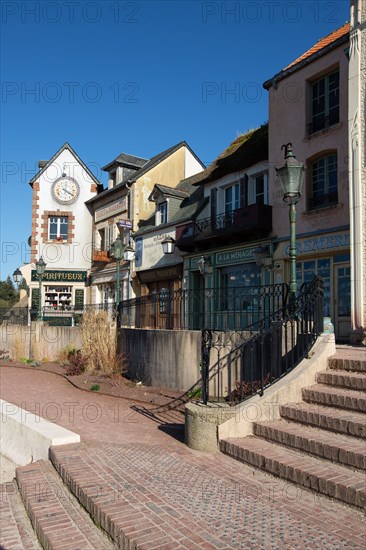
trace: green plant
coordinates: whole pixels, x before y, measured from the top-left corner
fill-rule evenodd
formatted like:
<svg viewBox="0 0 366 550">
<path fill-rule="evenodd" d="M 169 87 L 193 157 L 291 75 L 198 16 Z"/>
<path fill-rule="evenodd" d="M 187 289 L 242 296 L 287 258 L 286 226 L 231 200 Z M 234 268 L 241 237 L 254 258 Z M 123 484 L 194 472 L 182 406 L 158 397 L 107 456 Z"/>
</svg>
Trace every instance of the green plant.
<svg viewBox="0 0 366 550">
<path fill-rule="evenodd" d="M 22 357 L 20 358 L 20 362 L 27 364 L 29 364 L 33 362 L 33 360 L 31 359 L 26 358 Z"/>
<path fill-rule="evenodd" d="M 201 398 L 202 396 L 202 388 L 196 388 L 188 392 L 188 396 L 190 399 L 195 398 Z"/>
<path fill-rule="evenodd" d="M 91 390 L 97 392 L 100 390 L 100 385 L 98 384 L 94 384 L 91 386 Z"/>
</svg>

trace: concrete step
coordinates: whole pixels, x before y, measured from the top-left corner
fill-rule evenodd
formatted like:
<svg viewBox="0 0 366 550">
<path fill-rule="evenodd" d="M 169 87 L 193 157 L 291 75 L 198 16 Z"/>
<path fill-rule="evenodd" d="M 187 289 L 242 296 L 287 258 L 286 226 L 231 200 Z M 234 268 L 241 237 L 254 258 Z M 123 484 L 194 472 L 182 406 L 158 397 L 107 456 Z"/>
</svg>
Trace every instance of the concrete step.
<svg viewBox="0 0 366 550">
<path fill-rule="evenodd" d="M 34 532 L 28 516 L 26 512 L 15 480 L 13 481 L 1 484 L 0 489 L 1 493 L 0 498 L 0 548 L 6 550 L 43 550 Z"/>
<path fill-rule="evenodd" d="M 16 469 L 16 478 L 25 508 L 32 523 L 34 529 L 44 549 L 49 550 L 81 550 L 110 549 L 115 548 L 110 540 L 93 522 L 89 516 L 63 484 L 50 462 L 42 460 Z"/>
<path fill-rule="evenodd" d="M 289 422 L 282 420 L 256 423 L 254 426 L 254 434 L 259 437 L 266 439 L 284 446 L 290 447 L 309 454 L 314 455 L 326 460 L 356 469 L 366 470 L 366 442 L 349 436 L 341 435 L 311 427 L 303 426 L 293 422 Z"/>
<path fill-rule="evenodd" d="M 360 438 L 366 438 L 366 430 L 365 415 L 361 413 L 313 404 L 307 403 L 291 403 L 280 406 L 280 416 L 286 420 L 298 422 L 302 424 L 314 426 L 323 429 Z"/>
<path fill-rule="evenodd" d="M 366 374 L 361 373 L 357 372 L 349 372 L 342 370 L 326 370 L 328 371 L 319 372 L 316 377 L 316 381 L 320 384 L 324 384 L 359 391 L 366 391 Z"/>
<path fill-rule="evenodd" d="M 220 450 L 236 459 L 274 475 L 338 500 L 359 508 L 366 508 L 366 478 L 364 473 L 354 472 L 343 466 L 327 463 L 311 456 L 306 456 L 300 453 L 256 437 L 249 436 L 241 439 L 229 439 L 220 441 Z"/>
<path fill-rule="evenodd" d="M 358 412 L 366 412 L 366 394 L 363 392 L 333 387 L 318 384 L 310 387 L 304 388 L 303 387 L 302 394 L 304 401 L 321 405 L 341 408 Z"/>
<path fill-rule="evenodd" d="M 328 366 L 330 369 L 351 371 L 354 372 L 361 372 L 366 373 L 366 348 L 360 347 L 344 346 L 346 347 L 338 347 L 335 355 L 328 359 Z"/>
</svg>

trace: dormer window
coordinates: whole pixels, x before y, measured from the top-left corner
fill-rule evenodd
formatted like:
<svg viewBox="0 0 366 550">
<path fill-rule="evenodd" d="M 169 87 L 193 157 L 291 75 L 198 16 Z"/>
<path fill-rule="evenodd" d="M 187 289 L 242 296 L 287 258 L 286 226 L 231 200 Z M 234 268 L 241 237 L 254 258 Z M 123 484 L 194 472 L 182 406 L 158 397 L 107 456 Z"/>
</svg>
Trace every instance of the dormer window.
<svg viewBox="0 0 366 550">
<path fill-rule="evenodd" d="M 167 201 L 158 204 L 157 209 L 156 221 L 156 225 L 166 224 L 168 220 L 167 215 L 168 209 L 168 205 Z"/>
</svg>

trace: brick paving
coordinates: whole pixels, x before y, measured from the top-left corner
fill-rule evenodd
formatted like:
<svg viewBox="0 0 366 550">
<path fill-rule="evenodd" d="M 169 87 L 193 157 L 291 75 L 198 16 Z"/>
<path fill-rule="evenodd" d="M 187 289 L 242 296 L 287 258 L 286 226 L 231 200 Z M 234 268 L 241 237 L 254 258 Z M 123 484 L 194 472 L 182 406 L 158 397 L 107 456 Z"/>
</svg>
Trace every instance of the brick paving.
<svg viewBox="0 0 366 550">
<path fill-rule="evenodd" d="M 156 409 L 150 405 L 143 407 L 102 395 L 87 393 L 70 386 L 66 380 L 44 372 L 10 368 L 0 369 L 0 392 L 2 398 L 79 433 L 82 438 L 82 444 L 53 448 L 52 460 L 65 481 L 87 509 L 93 513 L 95 520 L 107 530 L 121 548 L 135 544 L 139 550 L 172 549 L 206 550 L 321 548 L 326 549 L 365 548 L 365 526 L 363 516 L 359 511 L 266 474 L 221 454 L 209 454 L 188 449 L 180 440 L 179 421 L 184 422 L 183 416 L 175 411 Z M 65 549 L 82 547 L 63 542 Z M 36 478 L 29 478 L 28 484 L 39 483 Z M 19 469 L 19 479 L 26 468 Z"/>
<path fill-rule="evenodd" d="M 6 550 L 41 550 L 41 546 L 33 530 L 29 519 L 22 503 L 15 481 L 0 484 L 0 548 Z"/>
</svg>

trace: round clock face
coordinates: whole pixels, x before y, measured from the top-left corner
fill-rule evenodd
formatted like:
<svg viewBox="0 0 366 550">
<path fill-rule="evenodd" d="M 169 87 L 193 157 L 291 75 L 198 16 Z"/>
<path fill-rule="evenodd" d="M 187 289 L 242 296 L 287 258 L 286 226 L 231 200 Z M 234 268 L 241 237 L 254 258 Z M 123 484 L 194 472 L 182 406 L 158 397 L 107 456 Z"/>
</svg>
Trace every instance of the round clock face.
<svg viewBox="0 0 366 550">
<path fill-rule="evenodd" d="M 62 177 L 55 181 L 52 187 L 52 192 L 54 199 L 58 202 L 62 204 L 68 204 L 76 201 L 79 195 L 80 189 L 78 183 L 74 179 L 67 177 Z"/>
</svg>

